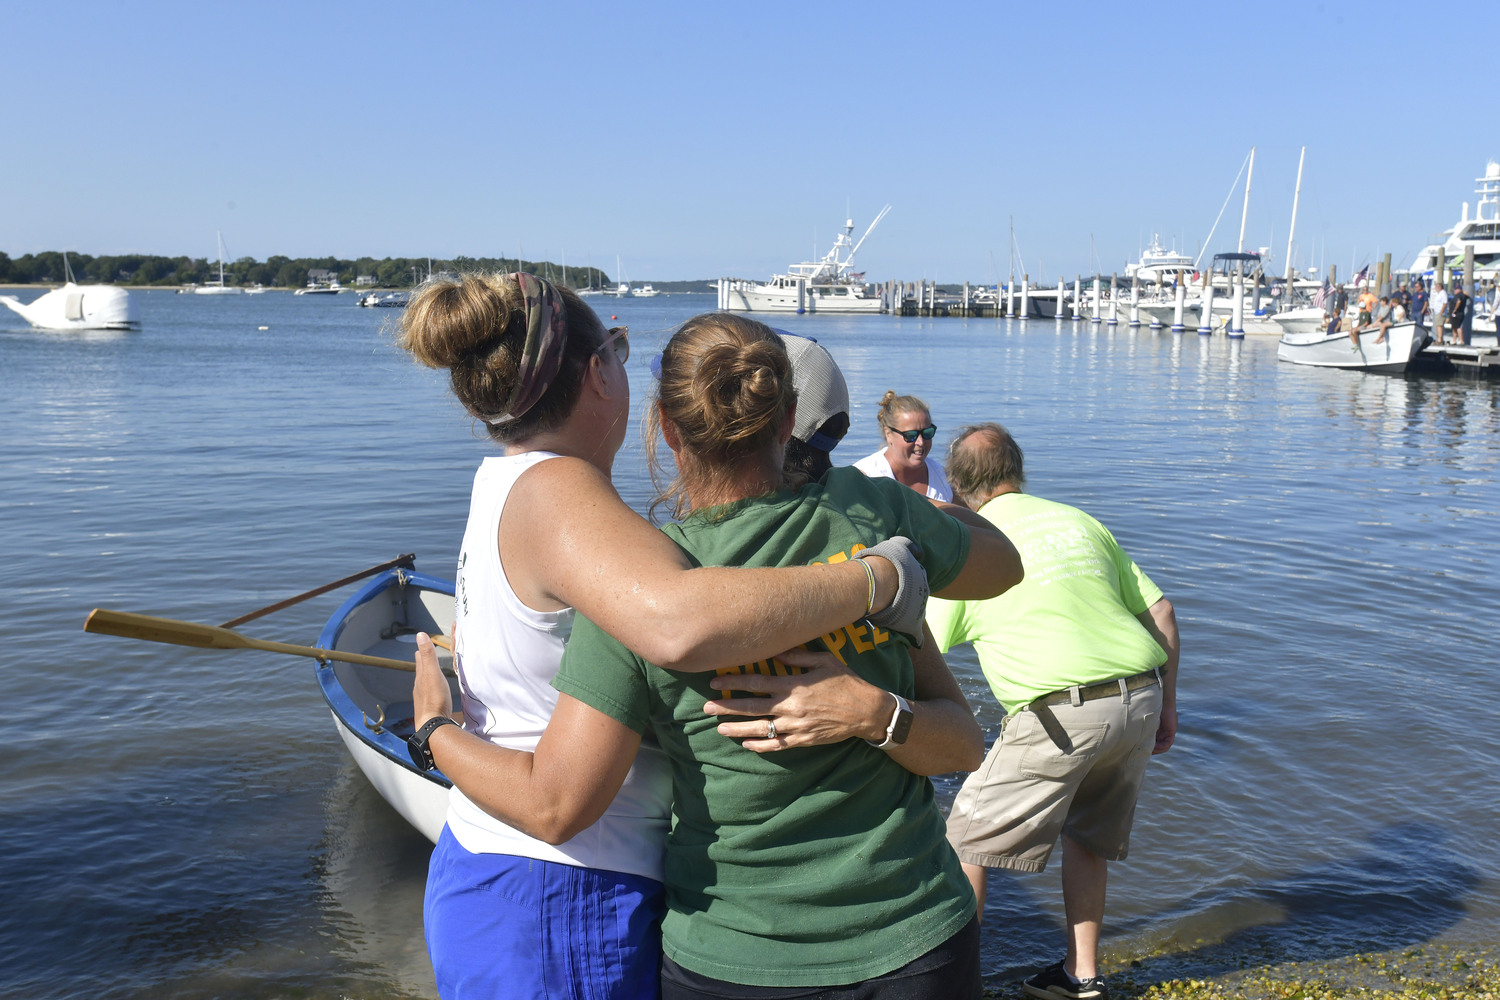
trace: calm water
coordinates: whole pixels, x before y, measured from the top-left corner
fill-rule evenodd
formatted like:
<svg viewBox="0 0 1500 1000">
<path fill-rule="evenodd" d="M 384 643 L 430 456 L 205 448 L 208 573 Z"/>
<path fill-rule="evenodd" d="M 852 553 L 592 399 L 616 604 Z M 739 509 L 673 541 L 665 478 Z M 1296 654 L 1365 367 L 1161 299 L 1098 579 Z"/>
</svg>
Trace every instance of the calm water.
<svg viewBox="0 0 1500 1000">
<path fill-rule="evenodd" d="M 215 299 L 142 293 L 143 332 L 73 335 L 32 332 L 0 313 L 0 364 L 8 394 L 0 454 L 0 511 L 12 556 L 0 640 L 10 764 L 0 789 L 0 996 L 432 996 L 419 918 L 428 847 L 365 784 L 338 742 L 306 661 L 251 652 L 215 653 L 82 634 L 85 613 L 97 605 L 214 623 L 411 550 L 428 572 L 451 573 L 474 467 L 487 449 L 436 374 L 417 368 L 391 347 L 387 311 L 281 294 Z M 878 446 L 873 404 L 888 387 L 929 400 L 945 447 L 949 430 L 971 420 L 1000 419 L 1027 449 L 1031 492 L 1083 506 L 1101 518 L 1176 604 L 1183 634 L 1182 732 L 1175 750 L 1152 765 L 1129 862 L 1113 866 L 1106 946 L 1114 959 L 1167 950 L 1174 974 L 1215 972 L 1250 957 L 1320 958 L 1425 941 L 1492 942 L 1500 925 L 1500 869 L 1494 835 L 1500 727 L 1492 621 L 1500 604 L 1500 388 L 1496 384 L 1323 372 L 1277 364 L 1274 343 L 1031 323 L 786 317 L 784 327 L 817 335 L 844 367 L 855 399 L 852 432 L 836 456 L 849 463 Z M 1054 958 L 1060 909 L 1055 870 L 992 882 L 985 964 L 993 975 Z M 602 303 L 632 328 L 637 405 L 649 381 L 647 363 L 677 322 L 714 304 L 708 295 Z M 253 635 L 306 643 L 338 602 L 334 594 L 245 627 Z M 639 508 L 650 492 L 634 440 L 615 463 L 622 494 Z M 952 661 L 991 733 L 1000 716 L 967 653 Z"/>
</svg>

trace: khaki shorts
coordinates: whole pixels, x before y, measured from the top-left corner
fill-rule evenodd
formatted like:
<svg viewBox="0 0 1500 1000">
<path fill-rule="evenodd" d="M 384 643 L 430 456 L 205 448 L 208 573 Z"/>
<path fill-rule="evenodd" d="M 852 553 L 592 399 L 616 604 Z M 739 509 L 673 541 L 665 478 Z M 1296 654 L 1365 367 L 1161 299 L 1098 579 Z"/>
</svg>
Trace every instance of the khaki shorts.
<svg viewBox="0 0 1500 1000">
<path fill-rule="evenodd" d="M 972 865 L 1042 872 L 1061 833 L 1106 861 L 1126 858 L 1136 802 L 1153 746 L 1161 707 L 1161 686 L 1153 685 L 1129 692 L 1128 702 L 1119 694 L 1076 705 L 1029 706 L 1006 718 L 1002 732 L 979 770 L 970 775 L 957 795 L 947 823 L 947 836 L 962 861 Z"/>
</svg>

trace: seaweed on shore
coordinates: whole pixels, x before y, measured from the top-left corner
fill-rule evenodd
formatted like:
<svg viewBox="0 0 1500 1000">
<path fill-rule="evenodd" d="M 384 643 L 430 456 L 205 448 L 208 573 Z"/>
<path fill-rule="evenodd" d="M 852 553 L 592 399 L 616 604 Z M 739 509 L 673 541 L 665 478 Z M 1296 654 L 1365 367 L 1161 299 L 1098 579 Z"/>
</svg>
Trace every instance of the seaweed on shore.
<svg viewBox="0 0 1500 1000">
<path fill-rule="evenodd" d="M 1112 1000 L 1500 1000 L 1495 975 L 1500 969 L 1500 948 L 1427 944 L 1390 951 L 1359 953 L 1327 961 L 1269 962 L 1200 978 L 1167 956 L 1131 960 L 1127 966 L 1104 969 Z M 1018 1000 L 1025 995 L 1018 985 L 1008 982 L 987 986 L 985 1000 Z M 1153 974 L 1153 966 L 1161 966 L 1160 972 Z"/>
</svg>

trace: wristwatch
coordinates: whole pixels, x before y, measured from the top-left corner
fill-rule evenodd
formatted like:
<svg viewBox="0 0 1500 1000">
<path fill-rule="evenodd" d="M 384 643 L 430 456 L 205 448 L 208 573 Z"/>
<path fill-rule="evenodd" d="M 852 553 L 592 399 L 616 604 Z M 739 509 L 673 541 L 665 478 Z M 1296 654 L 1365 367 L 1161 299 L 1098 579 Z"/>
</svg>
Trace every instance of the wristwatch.
<svg viewBox="0 0 1500 1000">
<path fill-rule="evenodd" d="M 886 736 L 883 742 L 866 741 L 872 746 L 878 749 L 886 749 L 904 744 L 908 737 L 913 720 L 913 715 L 910 703 L 901 696 L 891 692 L 891 696 L 895 699 L 896 707 L 886 731 Z"/>
<path fill-rule="evenodd" d="M 409 753 L 414 764 L 420 771 L 427 772 L 437 768 L 428 744 L 430 738 L 435 731 L 445 725 L 459 725 L 452 717 L 440 715 L 433 718 L 426 723 L 407 740 Z"/>
</svg>

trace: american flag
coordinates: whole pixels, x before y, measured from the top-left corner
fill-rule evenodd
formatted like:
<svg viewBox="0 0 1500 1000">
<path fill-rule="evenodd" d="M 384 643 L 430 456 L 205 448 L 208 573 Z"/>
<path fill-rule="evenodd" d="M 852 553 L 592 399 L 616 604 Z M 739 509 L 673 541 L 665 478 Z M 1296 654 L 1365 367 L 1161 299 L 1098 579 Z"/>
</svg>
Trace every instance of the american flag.
<svg viewBox="0 0 1500 1000">
<path fill-rule="evenodd" d="M 1365 281 L 1368 275 L 1369 269 L 1369 265 L 1367 264 L 1353 277 L 1353 284 L 1358 285 Z"/>
<path fill-rule="evenodd" d="M 1312 305 L 1316 308 L 1322 308 L 1324 307 L 1331 289 L 1326 278 L 1324 284 L 1312 295 Z"/>
</svg>

